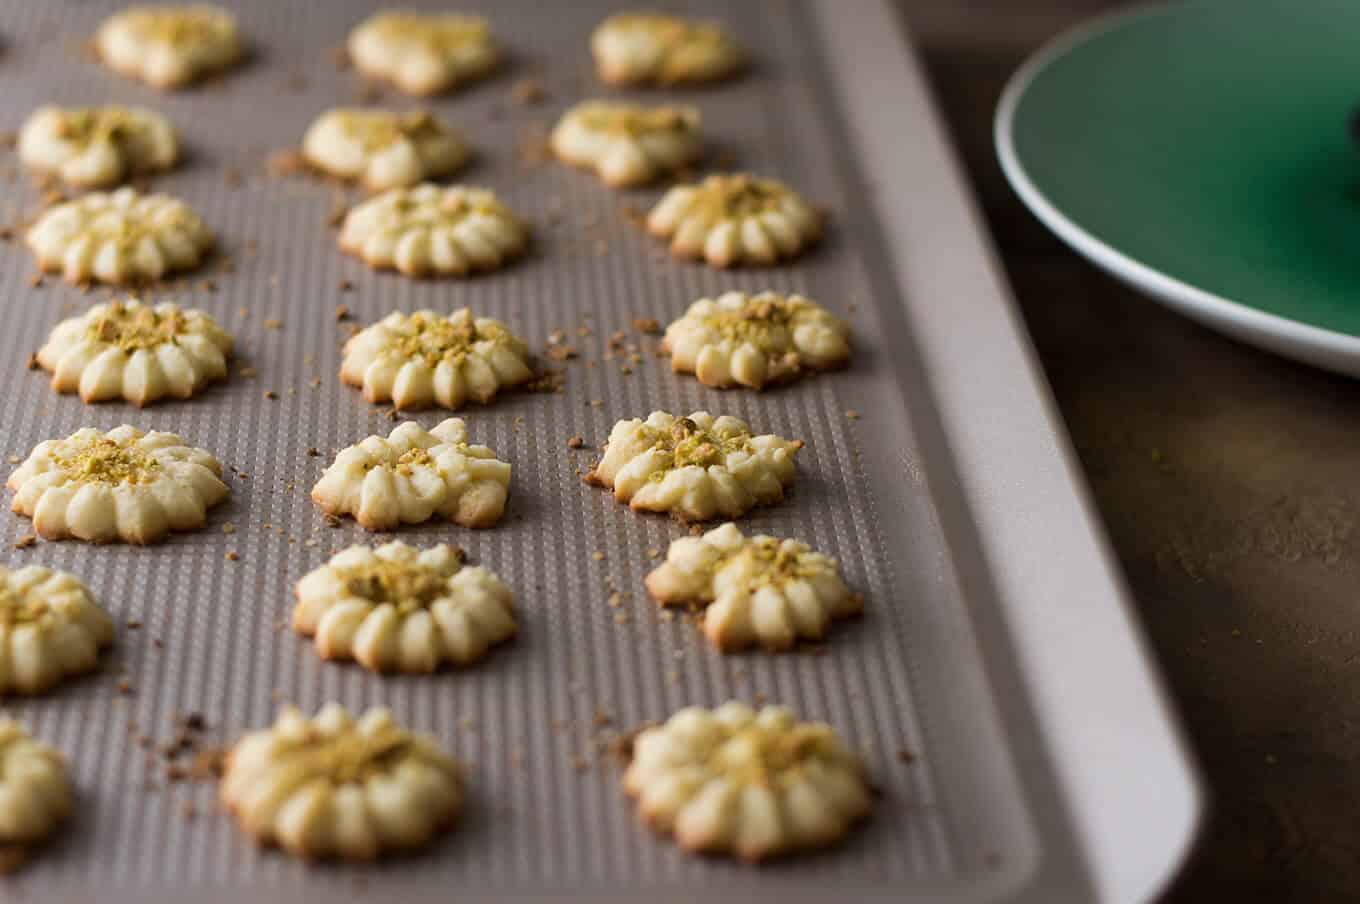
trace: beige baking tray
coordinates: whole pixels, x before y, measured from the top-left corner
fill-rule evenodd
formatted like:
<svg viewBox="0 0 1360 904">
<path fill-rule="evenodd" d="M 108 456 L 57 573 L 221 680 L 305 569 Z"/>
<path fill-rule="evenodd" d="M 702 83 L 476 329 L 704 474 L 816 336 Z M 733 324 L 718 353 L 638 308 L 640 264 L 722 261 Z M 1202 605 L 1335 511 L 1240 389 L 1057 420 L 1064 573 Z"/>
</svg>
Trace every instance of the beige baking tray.
<svg viewBox="0 0 1360 904">
<path fill-rule="evenodd" d="M 633 222 L 659 192 L 611 192 L 588 174 L 540 160 L 542 133 L 570 102 L 601 93 L 587 54 L 588 35 L 612 3 L 463 2 L 488 14 L 514 59 L 504 74 L 429 105 L 468 134 L 478 155 L 465 180 L 492 187 L 536 226 L 533 255 L 496 275 L 441 283 L 373 273 L 334 247 L 332 186 L 266 171 L 271 153 L 294 145 L 317 112 L 371 97 L 331 53 L 372 6 L 355 0 L 254 0 L 234 6 L 253 50 L 250 64 L 200 90 L 166 95 L 108 74 L 80 46 L 117 2 L 0 2 L 0 127 L 13 128 L 39 103 L 135 102 L 166 112 L 183 132 L 190 158 L 154 186 L 188 200 L 222 239 L 223 256 L 175 294 L 229 324 L 253 379 L 237 376 L 198 399 L 140 410 L 55 396 L 25 362 L 54 323 L 100 298 L 49 279 L 37 289 L 21 243 L 0 245 L 7 402 L 0 415 L 7 455 L 86 425 L 171 429 L 229 464 L 230 501 L 212 512 L 208 528 L 148 549 L 55 542 L 9 549 L 31 526 L 14 515 L 0 519 L 3 561 L 67 568 L 85 578 L 121 625 L 105 670 L 40 698 L 2 705 L 70 756 L 81 802 L 66 834 L 2 887 L 27 899 L 116 902 L 511 899 L 561 895 L 581 900 L 1136 900 L 1157 889 L 1185 851 L 1200 809 L 1197 789 L 1032 357 L 895 17 L 883 2 L 694 2 L 684 10 L 721 19 L 753 52 L 752 72 L 722 87 L 655 95 L 699 105 L 717 162 L 784 179 L 829 210 L 831 230 L 817 251 L 783 268 L 722 272 L 672 261 Z M 335 449 L 392 426 L 385 413 L 338 383 L 341 303 L 362 323 L 396 310 L 473 308 L 506 321 L 538 347 L 559 328 L 581 349 L 560 395 L 521 393 L 464 413 L 473 435 L 515 466 L 508 518 L 483 533 L 442 525 L 401 531 L 408 542 L 457 542 L 515 588 L 521 635 L 476 668 L 426 677 L 378 677 L 354 666 L 324 663 L 285 627 L 293 581 L 344 545 L 370 539 L 350 524 L 330 529 L 306 495 Z M 821 649 L 781 656 L 716 654 L 686 620 L 663 621 L 641 589 L 651 547 L 664 549 L 684 528 L 630 511 L 580 480 L 615 420 L 659 409 L 725 412 L 807 444 L 791 499 L 750 517 L 750 528 L 800 537 L 836 557 L 867 602 L 864 618 L 837 629 Z M 280 700 L 312 709 L 332 699 L 354 708 L 384 703 L 409 725 L 435 734 L 471 765 L 469 810 L 455 832 L 426 852 L 373 867 L 312 867 L 255 847 L 216 807 L 212 782 L 170 781 L 165 757 L 138 745 L 171 741 L 184 715 L 202 714 L 209 746 L 270 721 Z M 615 734 L 684 706 L 732 699 L 780 702 L 834 724 L 866 757 L 880 795 L 871 819 L 838 850 L 756 869 L 683 854 L 639 826 L 607 749 Z M 856 355 L 848 370 L 761 394 L 710 391 L 673 373 L 630 328 L 634 317 L 674 318 L 694 299 L 726 289 L 804 291 L 852 322 Z M 39 193 L 15 177 L 0 203 L 13 224 L 36 206 Z M 631 375 L 603 353 L 617 329 L 643 352 Z M 531 77 L 547 90 L 541 105 L 516 104 L 512 86 Z M 569 452 L 565 440 L 580 432 L 593 448 Z M 417 104 L 385 91 L 381 102 L 407 109 Z"/>
</svg>

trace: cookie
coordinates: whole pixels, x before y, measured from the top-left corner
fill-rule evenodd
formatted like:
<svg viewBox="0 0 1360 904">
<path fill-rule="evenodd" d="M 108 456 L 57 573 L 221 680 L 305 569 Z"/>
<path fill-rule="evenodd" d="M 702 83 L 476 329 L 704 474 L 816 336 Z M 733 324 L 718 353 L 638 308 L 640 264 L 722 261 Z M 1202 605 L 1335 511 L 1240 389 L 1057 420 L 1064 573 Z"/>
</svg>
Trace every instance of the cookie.
<svg viewBox="0 0 1360 904">
<path fill-rule="evenodd" d="M 350 515 L 367 530 L 390 530 L 402 524 L 422 523 L 438 516 L 469 528 L 493 527 L 503 515 L 511 476 L 511 464 L 497 460 L 489 447 L 468 444 L 464 421 L 449 417 L 429 432 L 412 420 L 397 426 L 388 437 L 372 436 L 341 451 L 312 490 L 311 498 L 323 511 L 332 516 Z"/>
<path fill-rule="evenodd" d="M 97 305 L 77 316 L 59 322 L 35 357 L 37 364 L 52 374 L 51 387 L 59 393 L 78 393 L 83 402 L 91 403 L 120 398 L 141 407 L 166 397 L 188 399 L 211 382 L 227 378 L 227 363 L 233 352 L 233 339 L 209 314 L 168 302 L 149 305 L 134 298 Z"/>
<path fill-rule="evenodd" d="M 426 309 L 409 315 L 396 312 L 355 334 L 346 342 L 340 374 L 343 383 L 362 388 L 365 398 L 374 403 L 391 401 L 398 410 L 419 409 L 434 405 L 456 410 L 470 402 L 489 403 L 500 389 L 520 385 L 532 378 L 527 345 L 498 320 L 474 316 L 467 307 L 445 316 Z"/>
<path fill-rule="evenodd" d="M 89 672 L 96 667 L 100 650 L 111 644 L 114 631 L 111 619 L 95 602 L 87 587 L 73 575 L 35 565 L 13 569 L 0 566 L 0 697 L 7 693 L 36 694 L 49 689 L 68 677 Z"/>
<path fill-rule="evenodd" d="M 747 424 L 731 416 L 714 417 L 703 410 L 681 418 L 662 411 L 654 411 L 645 419 L 620 420 L 612 429 L 601 460 L 586 477 L 587 483 L 612 489 L 615 499 L 641 511 L 666 512 L 685 522 L 739 517 L 754 507 L 780 502 L 795 476 L 794 456 L 804 443 L 770 435 L 753 435 Z"/>
<path fill-rule="evenodd" d="M 17 139 L 17 149 L 21 162 L 35 173 L 54 176 L 69 185 L 83 189 L 115 186 L 133 178 L 170 169 L 178 159 L 179 149 L 176 131 L 167 118 L 153 111 L 141 108 L 116 106 L 88 108 L 64 108 L 48 105 L 35 110 L 23 124 Z"/>
<path fill-rule="evenodd" d="M 106 65 L 123 75 L 166 89 L 180 88 L 197 81 L 206 75 L 226 69 L 242 57 L 242 46 L 234 17 L 221 7 L 201 4 L 180 6 L 138 6 L 125 9 L 106 20 L 95 35 L 93 47 Z"/>
<path fill-rule="evenodd" d="M 48 839 L 58 826 L 68 818 L 73 808 L 74 798 L 64 757 L 54 749 L 31 738 L 20 724 L 11 719 L 0 718 L 0 846 L 30 846 Z"/>
<path fill-rule="evenodd" d="M 807 372 L 832 369 L 844 365 L 849 357 L 849 327 L 821 306 L 800 295 L 783 296 L 769 291 L 753 295 L 732 290 L 713 299 L 704 298 L 693 303 L 682 317 L 667 327 L 660 349 L 670 355 L 674 372 L 695 374 L 702 384 L 716 388 L 746 387 L 758 390 L 770 384 L 786 382 Z"/>
<path fill-rule="evenodd" d="M 713 174 L 696 184 L 677 186 L 667 192 L 646 218 L 646 227 L 654 236 L 668 241 L 673 255 L 683 259 L 702 259 L 714 267 L 723 268 L 736 265 L 769 265 L 794 257 L 819 239 L 822 230 L 821 215 L 799 196 L 779 182 L 743 174 Z"/>
<path fill-rule="evenodd" d="M 370 17 L 352 31 L 348 41 L 349 56 L 362 75 L 389 83 L 409 95 L 426 96 L 452 91 L 493 71 L 499 63 L 500 53 L 487 22 L 481 17 L 449 13 L 426 14 L 410 11 L 382 11 Z"/>
<path fill-rule="evenodd" d="M 676 16 L 652 13 L 620 13 L 609 17 L 596 28 L 591 39 L 591 47 L 600 78 L 613 85 L 657 85 L 664 86 L 713 82 L 733 75 L 745 65 L 745 53 L 717 23 L 696 22 Z"/>
<path fill-rule="evenodd" d="M 691 107 L 646 107 L 622 102 L 588 101 L 577 105 L 563 115 L 550 136 L 551 148 L 558 157 L 569 164 L 594 170 L 605 183 L 615 188 L 643 185 L 680 170 L 697 160 L 702 152 L 699 112 Z"/>
<path fill-rule="evenodd" d="M 623 783 L 626 792 L 637 800 L 642 819 L 661 835 L 672 835 L 685 851 L 732 855 L 753 863 L 793 852 L 834 846 L 869 812 L 872 800 L 863 763 L 845 746 L 830 725 L 798 721 L 786 708 L 769 706 L 757 711 L 741 703 L 729 702 L 713 710 L 694 707 L 679 710 L 662 725 L 645 728 L 636 735 Z"/>
<path fill-rule="evenodd" d="M 756 645 L 772 652 L 790 650 L 798 640 L 819 640 L 825 637 L 833 620 L 848 618 L 863 611 L 863 597 L 850 591 L 841 578 L 836 560 L 816 552 L 803 542 L 760 535 L 747 538 L 730 522 L 696 537 L 683 537 L 671 542 L 665 561 L 645 578 L 646 590 L 662 605 L 703 606 L 702 631 L 719 650 L 733 653 Z"/>
<path fill-rule="evenodd" d="M 321 115 L 307 130 L 302 145 L 303 158 L 317 170 L 341 179 L 358 182 L 371 192 L 409 186 L 450 175 L 464 166 L 470 155 L 469 149 L 460 135 L 428 112 L 397 112 L 377 110 L 335 109 Z"/>
<path fill-rule="evenodd" d="M 461 667 L 472 665 L 486 656 L 491 647 L 513 638 L 516 628 L 511 591 L 495 574 L 482 567 L 463 567 L 463 552 L 444 543 L 421 551 L 397 540 L 375 548 L 352 545 L 298 581 L 292 624 L 297 633 L 314 638 L 317 652 L 323 659 L 354 660 L 375 672 L 430 673 L 446 663 Z"/>
<path fill-rule="evenodd" d="M 163 194 L 144 195 L 126 186 L 111 193 L 92 193 L 55 206 L 43 213 L 26 234 L 26 240 L 40 271 L 61 273 L 68 282 L 82 284 L 96 281 L 117 285 L 150 283 L 177 271 L 191 270 L 202 262 L 213 245 L 213 236 L 194 211 L 184 202 Z"/>
<path fill-rule="evenodd" d="M 170 532 L 198 529 L 206 522 L 206 510 L 224 500 L 230 491 L 220 478 L 222 466 L 207 450 L 187 447 L 177 435 L 155 431 L 147 432 L 125 425 L 106 432 L 86 427 L 66 438 L 41 442 L 10 476 L 6 486 L 15 492 L 12 510 L 32 520 L 36 533 L 47 540 L 75 538 L 98 543 L 118 541 L 136 544 L 156 543 Z"/>
<path fill-rule="evenodd" d="M 376 269 L 393 269 L 412 277 L 447 277 L 496 270 L 522 255 L 528 244 L 528 229 L 490 190 L 458 185 L 446 187 L 425 183 L 412 188 L 393 189 L 357 205 L 346 214 L 339 236 L 341 250 L 359 257 Z"/>
<path fill-rule="evenodd" d="M 385 853 L 418 849 L 455 823 L 463 803 L 462 766 L 432 738 L 402 729 L 386 709 L 372 708 L 355 721 L 341 705 L 330 702 L 310 720 L 294 707 L 285 707 L 270 728 L 244 735 L 228 752 L 219 791 L 222 800 L 243 830 L 264 845 L 276 845 L 301 858 L 370 861 Z"/>
</svg>

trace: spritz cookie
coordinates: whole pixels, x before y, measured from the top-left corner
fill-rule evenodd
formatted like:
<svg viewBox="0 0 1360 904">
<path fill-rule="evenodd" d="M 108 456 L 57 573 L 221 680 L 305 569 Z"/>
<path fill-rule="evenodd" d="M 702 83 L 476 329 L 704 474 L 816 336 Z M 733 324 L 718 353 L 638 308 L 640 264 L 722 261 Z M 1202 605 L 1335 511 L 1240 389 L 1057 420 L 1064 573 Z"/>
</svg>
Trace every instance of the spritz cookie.
<svg viewBox="0 0 1360 904">
<path fill-rule="evenodd" d="M 355 206 L 345 217 L 338 240 L 342 251 L 358 256 L 375 269 L 394 269 L 409 276 L 422 277 L 465 276 L 472 272 L 496 270 L 522 255 L 528 243 L 528 229 L 490 190 L 460 185 L 445 187 L 426 183 L 412 188 L 393 189 Z"/>
<path fill-rule="evenodd" d="M 845 364 L 849 356 L 849 327 L 821 306 L 800 295 L 783 296 L 769 291 L 753 295 L 731 290 L 713 299 L 705 298 L 693 303 L 682 317 L 668 326 L 660 348 L 670 355 L 674 372 L 695 374 L 701 383 L 714 388 L 746 387 L 759 390 L 768 385 L 792 380 L 806 371 L 828 370 Z"/>
<path fill-rule="evenodd" d="M 419 848 L 455 822 L 463 802 L 462 766 L 432 738 L 399 727 L 387 709 L 372 708 L 356 720 L 340 705 L 330 702 L 310 720 L 294 707 L 284 707 L 271 728 L 246 734 L 228 752 L 219 791 L 222 800 L 244 830 L 263 845 L 277 845 L 297 857 L 371 861 L 383 853 Z"/>
<path fill-rule="evenodd" d="M 73 575 L 34 564 L 13 570 L 0 565 L 0 696 L 9 693 L 36 694 L 51 688 L 67 677 L 87 673 L 95 668 L 100 650 L 108 646 L 113 640 L 113 625 L 108 615 L 97 605 L 87 587 Z"/>
<path fill-rule="evenodd" d="M 349 36 L 348 49 L 351 59 L 363 75 L 390 83 L 407 94 L 426 96 L 453 90 L 494 70 L 499 63 L 500 53 L 487 22 L 481 17 L 448 13 L 425 14 L 411 11 L 383 11 L 372 16 L 354 29 Z"/>
<path fill-rule="evenodd" d="M 365 398 L 374 403 L 391 401 L 398 410 L 425 408 L 434 405 L 456 410 L 471 402 L 488 403 L 500 389 L 523 384 L 532 378 L 527 344 L 496 319 L 474 316 L 467 307 L 445 316 L 428 309 L 408 315 L 397 311 L 352 336 L 345 345 L 340 375 L 344 383 L 362 388 Z"/>
<path fill-rule="evenodd" d="M 459 134 L 428 112 L 398 112 L 378 110 L 336 109 L 323 114 L 307 129 L 302 146 L 303 156 L 310 165 L 331 176 L 360 183 L 370 191 L 409 186 L 450 175 L 462 167 L 470 156 L 468 147 Z"/>
<path fill-rule="evenodd" d="M 375 548 L 352 545 L 298 581 L 292 624 L 297 633 L 314 638 L 316 650 L 323 659 L 352 660 L 375 672 L 429 673 L 446 663 L 466 667 L 484 658 L 490 649 L 514 636 L 516 629 L 511 591 L 495 574 L 483 567 L 464 567 L 462 550 L 442 544 L 421 551 L 397 540 Z"/>
<path fill-rule="evenodd" d="M 586 101 L 572 108 L 561 118 L 551 135 L 551 148 L 559 158 L 575 166 L 593 169 L 606 184 L 616 188 L 643 185 L 681 169 L 697 160 L 702 152 L 699 112 L 691 107 L 646 107 L 622 102 Z"/>
<path fill-rule="evenodd" d="M 0 845 L 33 845 L 45 840 L 70 815 L 74 801 L 65 760 L 56 750 L 31 738 L 21 725 L 12 719 L 0 718 Z"/>
<path fill-rule="evenodd" d="M 799 196 L 779 182 L 743 174 L 713 174 L 698 183 L 674 187 L 667 192 L 647 216 L 646 227 L 656 237 L 668 240 L 672 254 L 682 259 L 702 259 L 714 267 L 723 268 L 735 265 L 769 265 L 795 256 L 821 236 L 821 214 Z"/>
<path fill-rule="evenodd" d="M 99 188 L 120 184 L 134 177 L 167 170 L 175 164 L 179 151 L 176 133 L 168 119 L 156 112 L 142 108 L 113 106 L 89 108 L 67 108 L 44 106 L 32 112 L 18 134 L 17 147 L 20 159 L 30 170 L 43 175 L 52 175 L 69 185 L 81 188 Z"/>
<path fill-rule="evenodd" d="M 509 488 L 511 465 L 498 459 L 488 447 L 468 444 L 464 421 L 449 417 L 429 432 L 412 420 L 397 426 L 386 438 L 374 435 L 341 451 L 310 493 L 314 502 L 331 516 L 351 515 L 366 530 L 390 530 L 402 524 L 423 523 L 437 515 L 468 528 L 493 527 L 503 515 Z"/>
<path fill-rule="evenodd" d="M 836 560 L 816 552 L 800 541 L 761 535 L 747 537 L 731 522 L 698 536 L 679 538 L 671 543 L 665 561 L 644 579 L 648 591 L 660 604 L 703 606 L 703 632 L 716 647 L 728 653 L 758 645 L 773 652 L 791 649 L 797 640 L 822 640 L 834 620 L 847 618 L 862 612 L 863 597 L 850 591 L 841 578 Z"/>
<path fill-rule="evenodd" d="M 84 428 L 64 439 L 42 441 L 10 476 L 6 485 L 16 493 L 11 509 L 32 521 L 37 534 L 46 539 L 76 538 L 99 543 L 118 541 L 142 545 L 159 541 L 169 532 L 197 529 L 206 522 L 206 510 L 226 499 L 229 489 L 221 479 L 221 464 L 205 450 L 186 446 L 176 434 L 154 431 L 146 432 L 124 425 L 104 433 L 94 428 Z"/>
<path fill-rule="evenodd" d="M 128 8 L 106 19 L 94 38 L 94 48 L 108 66 L 123 75 L 144 81 L 159 88 L 173 89 L 188 85 L 206 75 L 230 67 L 242 56 L 242 46 L 234 17 L 222 8 L 205 4 L 177 6 L 137 6 Z"/>
<path fill-rule="evenodd" d="M 600 77 L 606 82 L 617 85 L 673 85 L 710 82 L 730 76 L 743 67 L 746 54 L 717 23 L 692 21 L 676 16 L 652 13 L 620 13 L 609 17 L 596 28 L 591 40 L 591 47 Z"/>
<path fill-rule="evenodd" d="M 634 510 L 670 513 L 681 521 L 708 521 L 719 517 L 737 518 L 756 506 L 778 503 L 795 478 L 794 456 L 804 443 L 772 435 L 753 435 L 746 423 L 732 416 L 714 416 L 702 411 L 678 418 L 664 411 L 653 411 L 646 420 L 620 420 L 612 429 L 601 460 L 586 478 L 587 482 L 613 490 L 615 499 L 629 504 Z"/>
<path fill-rule="evenodd" d="M 626 793 L 637 799 L 643 821 L 661 834 L 672 835 L 686 851 L 732 855 L 752 863 L 795 851 L 831 847 L 870 811 L 872 799 L 863 764 L 826 723 L 799 722 L 787 708 L 768 706 L 756 711 L 742 703 L 728 702 L 713 710 L 691 707 L 676 712 L 662 725 L 644 729 L 636 736 L 623 782 Z"/>
<path fill-rule="evenodd" d="M 38 365 L 52 374 L 51 387 L 59 393 L 79 393 L 81 400 L 90 403 L 120 398 L 141 407 L 168 396 L 184 400 L 193 396 L 213 381 L 227 378 L 227 362 L 233 351 L 233 339 L 209 314 L 168 302 L 152 305 L 133 299 L 96 305 L 78 316 L 59 322 L 35 356 Z"/>
<path fill-rule="evenodd" d="M 144 195 L 127 186 L 110 193 L 91 193 L 48 209 L 27 232 L 26 241 L 41 271 L 61 273 L 67 281 L 78 284 L 96 281 L 112 284 L 147 283 L 174 272 L 192 269 L 201 263 L 213 245 L 213 236 L 195 212 L 182 201 L 163 194 Z"/>
</svg>

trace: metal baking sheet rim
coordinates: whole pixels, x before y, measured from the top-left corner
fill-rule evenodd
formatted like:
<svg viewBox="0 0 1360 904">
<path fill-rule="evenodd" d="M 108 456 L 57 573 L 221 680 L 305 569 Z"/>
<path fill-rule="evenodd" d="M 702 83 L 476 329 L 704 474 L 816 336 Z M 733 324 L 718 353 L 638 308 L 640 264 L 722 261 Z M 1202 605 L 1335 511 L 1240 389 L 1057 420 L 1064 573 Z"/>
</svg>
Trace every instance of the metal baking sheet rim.
<svg viewBox="0 0 1360 904">
<path fill-rule="evenodd" d="M 1101 901 L 1141 901 L 1153 898 L 1175 877 L 1201 830 L 1205 809 L 1204 788 L 1133 608 L 1033 350 L 920 68 L 887 0 L 873 0 L 873 15 L 847 16 L 836 0 L 815 0 L 828 63 L 840 77 L 835 87 L 883 233 L 893 245 L 889 261 L 915 335 L 968 509 L 966 517 L 979 535 L 1002 624 L 978 629 L 990 669 L 1006 644 L 1012 645 L 1024 690 L 1011 688 L 991 674 L 1003 716 L 1030 708 L 1058 778 L 1057 797 L 1030 801 L 1042 815 L 1046 807 L 1060 807 L 1076 829 L 1074 851 L 1046 849 L 1008 898 L 1015 900 L 1068 900 L 1073 895 L 1070 879 L 1085 879 Z M 892 175 L 903 168 L 922 168 L 939 175 L 912 192 Z M 912 110 L 927 110 L 930 128 L 912 136 Z"/>
</svg>

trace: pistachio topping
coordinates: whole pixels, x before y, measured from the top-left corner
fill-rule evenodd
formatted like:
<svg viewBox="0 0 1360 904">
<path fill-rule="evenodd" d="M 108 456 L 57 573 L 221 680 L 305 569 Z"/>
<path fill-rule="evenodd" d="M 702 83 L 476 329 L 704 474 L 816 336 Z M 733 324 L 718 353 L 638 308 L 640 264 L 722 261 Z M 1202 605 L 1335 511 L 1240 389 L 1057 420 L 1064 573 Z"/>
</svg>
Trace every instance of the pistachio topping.
<svg viewBox="0 0 1360 904">
<path fill-rule="evenodd" d="M 28 594 L 22 596 L 15 593 L 12 587 L 4 585 L 0 587 L 0 628 L 7 628 L 22 624 L 27 625 L 38 623 L 40 628 L 47 623 L 53 613 L 47 600 Z"/>
<path fill-rule="evenodd" d="M 351 724 L 339 733 L 324 732 L 310 726 L 304 745 L 309 749 L 306 754 L 313 772 L 338 784 L 364 783 L 376 775 L 386 773 L 410 752 L 412 737 L 394 725 L 374 734 L 361 733 Z"/>
<path fill-rule="evenodd" d="M 181 309 L 162 314 L 149 305 L 130 309 L 119 302 L 114 302 L 87 328 L 87 337 L 93 341 L 117 345 L 121 350 L 128 352 L 176 343 L 178 337 L 187 332 L 187 320 Z"/>
<path fill-rule="evenodd" d="M 773 537 L 761 536 L 744 546 L 737 555 L 752 560 L 758 567 L 753 570 L 753 580 L 761 584 L 782 585 L 792 580 L 811 577 L 826 572 L 825 558 L 811 552 L 804 544 L 785 542 Z"/>
<path fill-rule="evenodd" d="M 724 463 L 728 455 L 738 451 L 749 450 L 751 438 L 749 434 L 740 432 L 721 433 L 701 427 L 689 418 L 679 418 L 668 432 L 647 427 L 651 440 L 651 448 L 668 454 L 671 462 L 670 466 L 675 468 L 697 465 L 705 468 Z M 653 477 L 659 479 L 664 477 L 664 472 L 656 472 Z"/>
<path fill-rule="evenodd" d="M 510 333 L 499 325 L 484 323 L 479 325 L 474 319 L 459 323 L 443 317 L 430 317 L 417 313 L 408 318 L 395 332 L 394 341 L 386 350 L 404 359 L 420 358 L 432 368 L 442 361 L 461 362 L 477 342 L 489 342 L 499 345 L 509 345 Z"/>
<path fill-rule="evenodd" d="M 672 107 L 647 108 L 612 104 L 593 104 L 580 110 L 581 123 L 590 129 L 608 134 L 636 137 L 657 132 L 685 132 L 692 128 L 693 116 L 680 109 Z"/>
<path fill-rule="evenodd" d="M 751 343 L 762 348 L 768 347 L 779 334 L 775 331 L 785 331 L 793 318 L 788 305 L 777 301 L 752 299 L 742 310 L 723 310 L 705 317 L 705 324 L 720 333 L 723 338 Z"/>
<path fill-rule="evenodd" d="M 398 12 L 385 14 L 373 21 L 372 27 L 383 39 L 404 42 L 414 42 L 439 52 L 450 52 L 487 41 L 491 35 L 488 23 L 482 17 L 446 15 L 436 17 Z"/>
<path fill-rule="evenodd" d="M 190 8 L 182 9 L 170 9 L 150 12 L 143 21 L 144 32 L 147 38 L 178 48 L 187 48 L 198 44 L 217 41 L 222 27 L 216 16 Z"/>
<path fill-rule="evenodd" d="M 75 479 L 97 482 L 110 485 L 150 483 L 159 476 L 162 466 L 159 461 L 144 453 L 109 439 L 100 437 L 81 447 L 69 456 L 53 456 L 56 463 Z"/>
<path fill-rule="evenodd" d="M 339 115 L 340 126 L 360 140 L 365 152 L 371 152 L 382 150 L 401 138 L 411 139 L 441 135 L 444 131 L 441 125 L 429 112 L 420 111 L 399 116 L 377 115 L 366 112 L 346 112 Z"/>
<path fill-rule="evenodd" d="M 403 453 L 397 460 L 395 466 L 397 470 L 404 474 L 409 475 L 415 467 L 434 467 L 435 461 L 427 449 L 419 448 L 413 448 Z"/>
<path fill-rule="evenodd" d="M 115 140 L 124 132 L 134 128 L 137 124 L 133 114 L 127 108 L 112 106 L 103 108 L 89 108 L 70 111 L 57 125 L 56 132 L 62 139 L 82 149 L 95 141 Z"/>
<path fill-rule="evenodd" d="M 376 559 L 365 564 L 337 569 L 337 575 L 351 595 L 379 604 L 396 604 L 403 615 L 418 608 L 424 608 L 448 591 L 449 576 L 431 567 L 412 561 L 395 561 Z"/>
</svg>

